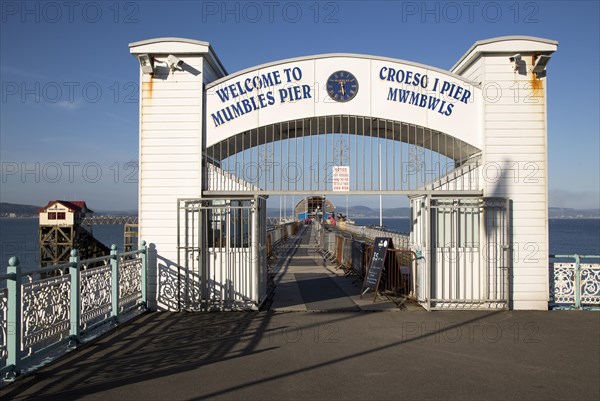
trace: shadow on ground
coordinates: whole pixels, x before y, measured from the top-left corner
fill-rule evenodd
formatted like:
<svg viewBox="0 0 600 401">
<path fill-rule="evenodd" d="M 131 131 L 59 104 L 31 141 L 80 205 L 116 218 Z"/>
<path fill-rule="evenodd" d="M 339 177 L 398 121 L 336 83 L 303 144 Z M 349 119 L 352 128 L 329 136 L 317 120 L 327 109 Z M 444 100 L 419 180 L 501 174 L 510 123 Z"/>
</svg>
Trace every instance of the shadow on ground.
<svg viewBox="0 0 600 401">
<path fill-rule="evenodd" d="M 171 400 L 232 399 L 452 399 L 456 400 L 503 399 L 599 399 L 600 389 L 597 378 L 600 373 L 600 313 L 582 312 L 453 311 L 449 312 L 386 313 L 382 312 L 320 313 L 233 312 L 225 313 L 148 313 L 38 371 L 0 390 L 1 399 L 104 400 L 108 399 Z"/>
</svg>

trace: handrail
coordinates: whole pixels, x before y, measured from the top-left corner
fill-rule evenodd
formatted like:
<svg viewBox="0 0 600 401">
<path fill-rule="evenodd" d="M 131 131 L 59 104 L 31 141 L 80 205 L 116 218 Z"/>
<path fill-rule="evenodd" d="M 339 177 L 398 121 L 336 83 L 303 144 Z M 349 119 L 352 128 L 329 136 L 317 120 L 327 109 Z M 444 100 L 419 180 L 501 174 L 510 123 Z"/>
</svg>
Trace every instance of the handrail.
<svg viewBox="0 0 600 401">
<path fill-rule="evenodd" d="M 582 259 L 591 259 L 593 258 L 600 259 L 600 255 L 581 255 L 577 254 L 567 255 L 561 255 L 551 254 L 548 256 L 552 259 L 563 258 L 573 258 L 577 261 L 577 258 Z"/>
<path fill-rule="evenodd" d="M 3 356 L 0 361 L 5 361 L 5 365 L 0 367 L 0 372 L 5 373 L 4 381 L 12 381 L 21 374 L 25 361 L 44 354 L 66 342 L 70 348 L 75 347 L 84 340 L 83 335 L 100 326 L 110 322 L 117 324 L 123 319 L 129 319 L 131 310 L 138 307 L 144 310 L 147 304 L 147 293 L 148 247 L 143 240 L 139 250 L 119 253 L 116 244 L 112 246 L 111 254 L 88 259 L 80 259 L 77 249 L 71 251 L 70 262 L 41 268 L 35 271 L 23 272 L 18 257 L 10 257 L 6 274 L 0 274 L 0 280 L 6 280 L 7 286 L 0 289 L 0 293 L 4 294 L 0 301 L 1 329 L 4 334 L 0 346 Z M 85 269 L 85 265 L 91 265 L 103 261 L 104 265 Z M 61 269 L 61 275 L 42 275 Z M 139 259 L 139 263 L 130 263 L 132 256 Z M 32 276 L 41 273 L 43 278 L 34 280 Z M 126 263 L 121 264 L 123 257 L 129 258 Z"/>
</svg>

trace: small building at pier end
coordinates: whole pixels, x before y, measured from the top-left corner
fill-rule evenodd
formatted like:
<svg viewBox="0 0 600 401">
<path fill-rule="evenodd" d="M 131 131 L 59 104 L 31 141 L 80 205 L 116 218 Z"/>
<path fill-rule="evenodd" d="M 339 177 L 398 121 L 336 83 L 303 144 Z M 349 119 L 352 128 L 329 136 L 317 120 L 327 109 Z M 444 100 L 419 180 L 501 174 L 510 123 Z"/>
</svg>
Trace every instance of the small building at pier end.
<svg viewBox="0 0 600 401">
<path fill-rule="evenodd" d="M 297 220 L 300 221 L 310 220 L 325 221 L 335 214 L 335 206 L 331 200 L 327 199 L 323 196 L 310 196 L 302 199 L 294 206 L 294 215 Z"/>
<path fill-rule="evenodd" d="M 160 310 L 257 309 L 267 296 L 266 245 L 266 198 L 292 195 L 298 199 L 305 197 L 407 195 L 411 208 L 410 248 L 418 257 L 415 300 L 429 309 L 548 309 L 548 234 L 547 87 L 551 74 L 551 58 L 559 43 L 553 40 L 522 36 L 508 36 L 476 41 L 448 70 L 411 61 L 363 54 L 325 54 L 274 61 L 230 74 L 209 43 L 191 39 L 159 38 L 130 43 L 130 52 L 137 58 L 140 77 L 139 142 L 139 238 L 155 245 L 159 255 L 158 268 L 147 281 Z"/>
<path fill-rule="evenodd" d="M 110 252 L 109 248 L 96 239 L 91 232 L 91 227 L 85 224 L 85 219 L 91 217 L 93 211 L 89 209 L 84 201 L 74 201 L 54 200 L 38 210 L 39 218 L 39 237 L 40 263 L 42 267 L 50 265 L 54 265 L 68 262 L 72 249 L 77 249 L 84 258 L 96 257 Z"/>
</svg>

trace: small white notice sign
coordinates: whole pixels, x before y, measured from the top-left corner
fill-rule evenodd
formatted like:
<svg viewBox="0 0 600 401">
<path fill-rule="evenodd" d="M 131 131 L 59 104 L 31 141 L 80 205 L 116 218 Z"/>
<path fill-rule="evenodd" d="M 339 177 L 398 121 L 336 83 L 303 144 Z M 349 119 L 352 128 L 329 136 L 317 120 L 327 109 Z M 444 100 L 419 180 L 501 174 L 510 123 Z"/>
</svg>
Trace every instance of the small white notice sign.
<svg viewBox="0 0 600 401">
<path fill-rule="evenodd" d="M 350 166 L 333 166 L 333 191 L 349 191 L 350 175 Z"/>
</svg>

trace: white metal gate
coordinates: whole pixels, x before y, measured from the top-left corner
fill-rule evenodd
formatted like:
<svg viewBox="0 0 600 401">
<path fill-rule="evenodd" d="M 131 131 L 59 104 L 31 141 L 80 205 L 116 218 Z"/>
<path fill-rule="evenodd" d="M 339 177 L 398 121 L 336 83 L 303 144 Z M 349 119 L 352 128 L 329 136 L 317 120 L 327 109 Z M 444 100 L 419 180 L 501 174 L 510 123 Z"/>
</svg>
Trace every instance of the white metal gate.
<svg viewBox="0 0 600 401">
<path fill-rule="evenodd" d="M 411 199 L 413 213 L 413 232 L 411 241 L 419 258 L 416 282 L 418 300 L 428 309 L 508 308 L 510 296 L 509 280 L 510 272 L 510 218 L 508 200 L 504 198 L 479 198 L 431 197 L 425 196 Z"/>
<path fill-rule="evenodd" d="M 180 308 L 194 310 L 226 310 L 257 309 L 266 295 L 267 278 L 266 259 L 266 203 L 265 198 L 258 196 L 253 198 L 214 199 L 210 198 L 196 199 L 183 199 L 178 201 L 178 265 L 183 267 L 185 278 L 179 280 Z"/>
</svg>

